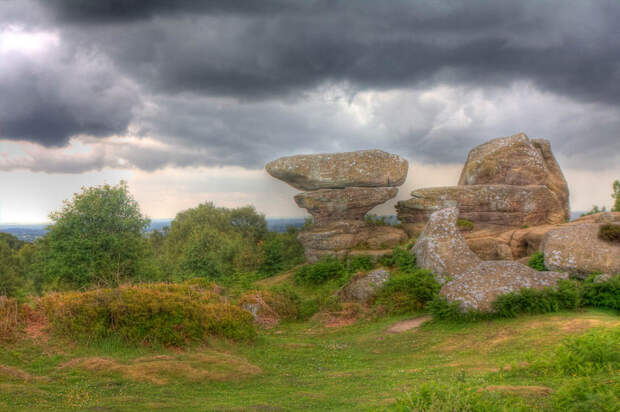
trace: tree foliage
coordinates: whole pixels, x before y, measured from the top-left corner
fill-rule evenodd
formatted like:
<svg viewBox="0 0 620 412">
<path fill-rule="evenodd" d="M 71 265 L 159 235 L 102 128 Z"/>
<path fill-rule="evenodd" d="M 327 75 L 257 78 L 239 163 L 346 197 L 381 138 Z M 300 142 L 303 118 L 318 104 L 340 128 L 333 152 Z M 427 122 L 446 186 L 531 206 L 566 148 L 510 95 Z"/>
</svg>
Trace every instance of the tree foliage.
<svg viewBox="0 0 620 412">
<path fill-rule="evenodd" d="M 38 257 L 39 287 L 58 289 L 66 289 L 91 285 L 114 286 L 125 280 L 150 277 L 146 265 L 146 258 L 148 254 L 147 242 L 144 234 L 150 222 L 141 212 L 138 205 L 129 192 L 126 183 L 121 181 L 117 186 L 106 185 L 82 188 L 81 192 L 74 195 L 72 199 L 65 201 L 61 210 L 49 214 L 53 223 L 49 228 L 49 232 L 40 243 Z"/>
</svg>

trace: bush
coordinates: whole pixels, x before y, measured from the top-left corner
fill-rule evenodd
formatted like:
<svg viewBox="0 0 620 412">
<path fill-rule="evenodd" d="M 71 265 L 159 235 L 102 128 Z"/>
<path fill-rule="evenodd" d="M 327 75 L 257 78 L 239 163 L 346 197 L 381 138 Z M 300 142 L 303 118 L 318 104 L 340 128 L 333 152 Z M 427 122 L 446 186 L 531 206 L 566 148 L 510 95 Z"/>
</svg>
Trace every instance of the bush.
<svg viewBox="0 0 620 412">
<path fill-rule="evenodd" d="M 270 232 L 267 236 L 265 240 L 261 243 L 264 260 L 261 267 L 259 268 L 259 272 L 267 276 L 271 276 L 282 271 L 287 270 L 297 265 L 305 262 L 304 249 L 297 237 L 299 232 L 295 227 L 291 226 L 283 233 Z"/>
<path fill-rule="evenodd" d="M 458 218 L 456 223 L 458 228 L 462 230 L 468 231 L 472 231 L 474 228 L 474 223 L 471 221 L 466 219 L 462 219 Z"/>
<path fill-rule="evenodd" d="M 616 224 L 610 224 L 604 224 L 600 226 L 599 233 L 599 238 L 606 241 L 613 242 L 620 242 L 620 225 Z"/>
<path fill-rule="evenodd" d="M 544 262 L 544 253 L 540 251 L 538 251 L 531 255 L 528 261 L 528 266 L 532 268 L 533 269 L 540 271 L 546 271 L 548 270 L 545 265 Z"/>
<path fill-rule="evenodd" d="M 251 339 L 255 334 L 252 315 L 238 307 L 223 302 L 217 294 L 201 285 L 191 284 L 160 284 L 124 286 L 112 289 L 98 289 L 86 292 L 74 292 L 50 294 L 41 299 L 41 305 L 48 317 L 53 332 L 61 336 L 71 337 L 81 341 L 90 342 L 110 337 L 117 337 L 126 342 L 136 344 L 143 343 L 182 346 L 194 342 L 202 342 L 211 335 L 238 340 Z"/>
<path fill-rule="evenodd" d="M 469 412 L 473 411 L 486 412 L 513 410 L 518 402 L 517 400 L 497 400 L 492 398 L 487 394 L 478 392 L 475 388 L 469 388 L 461 383 L 455 383 L 450 385 L 433 382 L 423 384 L 419 389 L 398 400 L 397 403 L 389 409 L 394 411 L 439 412 Z"/>
<path fill-rule="evenodd" d="M 346 272 L 350 274 L 356 273 L 360 271 L 367 271 L 373 269 L 375 265 L 371 257 L 369 256 L 362 255 L 356 256 L 348 257 L 345 261 Z"/>
<path fill-rule="evenodd" d="M 314 264 L 306 265 L 300 268 L 295 272 L 294 277 L 295 282 L 303 284 L 320 284 L 332 279 L 343 277 L 346 273 L 346 269 L 344 263 L 335 257 L 328 256 L 322 258 Z"/>
<path fill-rule="evenodd" d="M 378 303 L 385 307 L 388 312 L 393 313 L 404 313 L 411 312 L 423 309 L 426 304 L 434 299 L 440 289 L 440 285 L 436 280 L 434 275 L 428 270 L 419 269 L 412 272 L 399 273 L 389 278 L 385 283 L 379 292 L 376 301 Z"/>
<path fill-rule="evenodd" d="M 84 188 L 71 199 L 65 202 L 61 210 L 49 215 L 53 222 L 42 242 L 39 242 L 41 263 L 39 277 L 36 282 L 43 288 L 56 289 L 69 289 L 92 285 L 107 286 L 115 286 L 125 280 L 152 279 L 152 274 L 145 270 L 148 251 L 148 242 L 144 235 L 150 221 L 141 214 L 138 204 L 129 193 L 126 183 L 122 181 L 116 186 L 105 185 Z"/>
<path fill-rule="evenodd" d="M 578 281 L 560 280 L 556 288 L 530 289 L 524 288 L 518 292 L 514 292 L 501 295 L 493 302 L 493 311 L 496 316 L 501 317 L 514 317 L 518 314 L 525 313 L 532 314 L 554 312 L 567 309 L 576 309 L 580 304 L 580 294 Z"/>
<path fill-rule="evenodd" d="M 489 318 L 493 315 L 473 310 L 463 310 L 460 302 L 450 302 L 443 296 L 438 295 L 428 304 L 428 308 L 434 319 L 452 321 L 475 321 Z"/>
<path fill-rule="evenodd" d="M 240 297 L 239 302 L 242 307 L 246 304 L 253 304 L 258 305 L 257 317 L 272 318 L 276 321 L 280 319 L 291 320 L 297 319 L 298 314 L 297 307 L 300 300 L 296 293 L 289 288 L 285 287 L 277 287 L 267 291 L 254 290 L 247 292 Z"/>
<path fill-rule="evenodd" d="M 416 256 L 408 248 L 400 247 L 394 248 L 391 256 L 385 256 L 380 259 L 379 263 L 385 266 L 397 268 L 401 272 L 411 273 L 418 269 L 416 263 Z"/>
<path fill-rule="evenodd" d="M 582 289 L 582 297 L 584 305 L 588 306 L 608 308 L 620 310 L 620 275 L 617 275 L 604 282 L 600 282 L 596 281 L 597 275 L 591 275 L 584 281 Z"/>
</svg>

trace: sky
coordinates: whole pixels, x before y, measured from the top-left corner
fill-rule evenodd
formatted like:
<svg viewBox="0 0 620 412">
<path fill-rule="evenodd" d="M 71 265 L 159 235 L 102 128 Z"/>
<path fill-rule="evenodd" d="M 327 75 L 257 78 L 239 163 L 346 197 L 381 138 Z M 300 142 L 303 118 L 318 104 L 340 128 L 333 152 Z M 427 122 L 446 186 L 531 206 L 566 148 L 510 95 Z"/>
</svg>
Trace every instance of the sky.
<svg viewBox="0 0 620 412">
<path fill-rule="evenodd" d="M 569 183 L 571 210 L 589 210 L 593 204 L 611 206 L 611 183 L 620 177 L 620 24 L 620 3 L 616 0 L 481 1 L 431 0 L 378 2 L 369 0 L 260 0 L 167 1 L 163 0 L 0 0 L 0 222 L 39 223 L 82 187 L 125 180 L 144 213 L 153 218 L 166 218 L 208 200 L 227 208 L 252 204 L 269 218 L 306 216 L 291 199 L 298 191 L 266 174 L 264 164 L 279 157 L 303 153 L 325 153 L 376 148 L 404 156 L 411 163 L 408 178 L 396 199 L 406 199 L 413 188 L 456 184 L 468 151 L 488 139 L 524 132 L 531 138 L 548 139 Z M 393 201 L 378 207 L 376 213 L 393 214 Z"/>
</svg>

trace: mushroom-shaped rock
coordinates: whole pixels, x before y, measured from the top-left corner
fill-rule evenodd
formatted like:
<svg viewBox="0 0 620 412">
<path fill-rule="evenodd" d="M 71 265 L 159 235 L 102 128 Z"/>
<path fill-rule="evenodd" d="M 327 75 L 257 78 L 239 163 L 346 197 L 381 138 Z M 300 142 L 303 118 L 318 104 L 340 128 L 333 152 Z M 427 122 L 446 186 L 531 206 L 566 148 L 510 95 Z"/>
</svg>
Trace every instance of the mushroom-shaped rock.
<svg viewBox="0 0 620 412">
<path fill-rule="evenodd" d="M 543 185 L 548 187 L 558 199 L 566 220 L 570 217 L 569 205 L 568 186 L 560 168 L 552 152 L 548 141 L 541 139 L 530 139 L 523 133 L 511 136 L 493 139 L 476 147 L 469 152 L 467 160 L 463 168 L 458 184 L 463 185 L 502 184 L 519 186 L 536 185 Z"/>
<path fill-rule="evenodd" d="M 456 225 L 459 212 L 457 208 L 453 207 L 441 210 L 432 214 L 425 228 L 413 247 L 412 252 L 415 253 L 418 266 L 430 270 L 438 276 L 438 280 L 443 281 L 446 276 L 463 272 L 481 262 L 480 258 L 472 252 Z"/>
<path fill-rule="evenodd" d="M 343 189 L 323 189 L 315 191 L 304 192 L 295 196 L 295 200 L 299 207 L 305 208 L 313 216 L 315 225 L 322 225 L 336 221 L 349 220 L 363 220 L 366 213 L 376 206 L 383 203 L 397 195 L 398 189 L 393 187 L 382 188 L 351 187 Z"/>
<path fill-rule="evenodd" d="M 408 162 L 399 156 L 375 149 L 351 152 L 327 154 L 298 155 L 279 158 L 266 165 L 266 171 L 274 177 L 283 181 L 300 190 L 306 191 L 322 189 L 332 189 L 350 187 L 394 187 L 402 185 L 406 178 L 408 170 Z"/>
</svg>

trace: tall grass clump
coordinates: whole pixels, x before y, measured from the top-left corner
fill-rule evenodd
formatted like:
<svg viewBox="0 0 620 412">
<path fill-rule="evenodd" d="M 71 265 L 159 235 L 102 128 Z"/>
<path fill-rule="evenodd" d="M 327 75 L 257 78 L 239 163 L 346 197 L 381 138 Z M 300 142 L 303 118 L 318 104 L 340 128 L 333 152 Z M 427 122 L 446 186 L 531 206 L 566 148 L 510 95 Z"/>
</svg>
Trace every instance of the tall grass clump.
<svg viewBox="0 0 620 412">
<path fill-rule="evenodd" d="M 213 291 L 196 284 L 174 284 L 160 283 L 93 290 L 85 292 L 74 292 L 50 294 L 41 299 L 41 305 L 49 319 L 52 331 L 57 335 L 70 337 L 80 341 L 91 342 L 110 337 L 114 337 L 133 344 L 162 344 L 168 346 L 182 346 L 203 341 L 212 336 L 241 340 L 252 339 L 255 334 L 252 315 L 240 308 L 225 302 Z"/>
<path fill-rule="evenodd" d="M 610 224 L 605 224 L 600 226 L 599 233 L 599 238 L 606 241 L 612 242 L 616 242 L 620 243 L 620 225 L 616 224 Z"/>
<path fill-rule="evenodd" d="M 582 288 L 582 297 L 584 305 L 588 306 L 615 309 L 616 310 L 620 310 L 620 274 L 615 276 L 614 276 L 605 281 L 601 281 L 597 280 L 597 275 L 590 275 L 584 282 Z"/>
<path fill-rule="evenodd" d="M 533 254 L 532 254 L 528 261 L 528 266 L 532 268 L 533 269 L 540 271 L 547 271 L 547 269 L 544 263 L 544 256 L 543 252 L 539 251 Z"/>
</svg>

